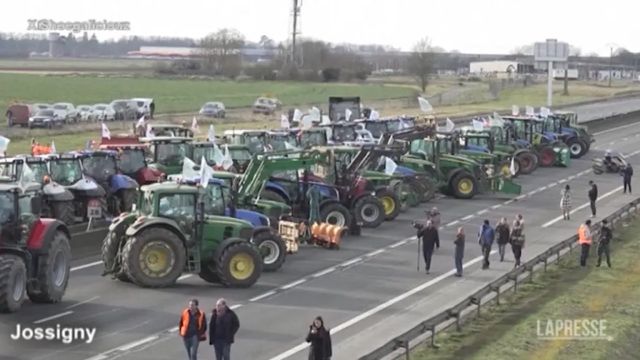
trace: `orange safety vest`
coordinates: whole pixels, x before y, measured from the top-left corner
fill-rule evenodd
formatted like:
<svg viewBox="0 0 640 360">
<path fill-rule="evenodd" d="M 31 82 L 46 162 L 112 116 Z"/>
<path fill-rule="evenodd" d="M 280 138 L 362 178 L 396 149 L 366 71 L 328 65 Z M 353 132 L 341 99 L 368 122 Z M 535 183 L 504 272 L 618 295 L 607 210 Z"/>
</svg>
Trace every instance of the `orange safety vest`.
<svg viewBox="0 0 640 360">
<path fill-rule="evenodd" d="M 185 336 L 189 325 L 190 318 L 189 309 L 185 309 L 182 313 L 181 319 L 180 321 L 179 332 L 181 336 Z M 198 333 L 202 332 L 205 327 L 205 319 L 203 311 L 198 311 L 197 315 L 196 313 L 198 323 L 197 326 Z M 205 334 L 198 334 L 201 339 L 207 338 Z"/>
<path fill-rule="evenodd" d="M 579 227 L 578 232 L 578 237 L 579 237 L 578 241 L 580 245 L 584 244 L 588 244 L 590 245 L 592 241 L 591 236 L 592 235 L 587 236 L 588 229 L 586 224 L 583 224 Z"/>
</svg>

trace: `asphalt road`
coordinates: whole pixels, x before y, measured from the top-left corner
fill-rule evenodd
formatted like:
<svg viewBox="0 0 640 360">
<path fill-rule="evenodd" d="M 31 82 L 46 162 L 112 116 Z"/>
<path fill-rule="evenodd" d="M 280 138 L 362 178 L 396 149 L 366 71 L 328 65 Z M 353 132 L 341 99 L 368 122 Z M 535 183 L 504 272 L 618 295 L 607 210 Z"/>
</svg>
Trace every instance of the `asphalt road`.
<svg viewBox="0 0 640 360">
<path fill-rule="evenodd" d="M 640 124 L 631 124 L 596 136 L 597 141 L 592 151 L 581 160 L 574 160 L 569 168 L 546 168 L 516 179 L 523 187 L 523 194 L 517 201 L 503 196 L 485 195 L 469 201 L 442 198 L 403 214 L 392 223 L 386 223 L 376 230 L 364 230 L 362 237 L 347 237 L 339 251 L 307 248 L 290 257 L 281 271 L 263 275 L 257 285 L 250 289 L 227 289 L 205 283 L 196 276 L 184 277 L 176 287 L 168 289 L 143 289 L 101 277 L 102 268 L 96 256 L 76 260 L 65 299 L 60 305 L 34 305 L 27 303 L 21 313 L 2 316 L 0 329 L 0 359 L 105 359 L 118 358 L 138 360 L 184 358 L 184 349 L 175 332 L 179 313 L 188 299 L 195 297 L 201 300 L 201 307 L 208 313 L 218 297 L 225 297 L 240 315 L 241 328 L 232 351 L 235 359 L 302 359 L 306 353 L 301 345 L 309 323 L 317 315 L 322 315 L 329 326 L 333 328 L 335 349 L 344 347 L 377 323 L 386 321 L 397 312 L 407 308 L 425 294 L 443 294 L 433 303 L 434 308 L 442 306 L 451 298 L 472 290 L 460 287 L 457 278 L 445 275 L 453 269 L 452 240 L 455 227 L 463 225 L 469 236 L 464 261 L 471 261 L 466 271 L 471 274 L 480 264 L 473 260 L 480 255 L 473 239 L 482 218 L 494 220 L 505 215 L 511 219 L 518 212 L 524 213 L 527 221 L 528 242 L 557 236 L 559 241 L 572 233 L 571 227 L 558 230 L 553 223 L 546 228 L 540 227 L 558 216 L 560 186 L 568 181 L 575 190 L 574 206 L 581 204 L 586 192 L 587 181 L 593 177 L 599 182 L 601 195 L 609 194 L 603 202 L 622 196 L 618 191 L 610 192 L 620 186 L 620 178 L 614 175 L 594 177 L 590 170 L 591 158 L 609 147 L 635 156 L 639 151 Z M 423 210 L 437 205 L 443 214 L 442 245 L 434 256 L 431 275 L 416 270 L 417 244 L 412 238 L 415 233 L 410 224 L 412 220 L 423 218 Z M 46 341 L 14 341 L 9 338 L 19 324 L 32 327 L 96 327 L 96 339 L 90 344 L 79 342 L 67 345 Z M 429 280 L 434 280 L 423 292 L 406 293 Z M 213 357 L 211 348 L 202 346 L 201 356 Z M 489 279 L 493 274 L 488 272 L 477 277 L 479 282 Z M 354 353 L 333 357 L 337 359 L 354 359 Z M 417 312 L 415 317 L 425 317 Z"/>
<path fill-rule="evenodd" d="M 640 109 L 640 98 L 636 97 L 631 98 L 616 99 L 608 101 L 600 102 L 578 106 L 575 107 L 578 116 L 578 121 L 582 123 L 591 121 L 595 119 L 599 119 L 613 117 L 618 115 L 636 111 Z"/>
</svg>

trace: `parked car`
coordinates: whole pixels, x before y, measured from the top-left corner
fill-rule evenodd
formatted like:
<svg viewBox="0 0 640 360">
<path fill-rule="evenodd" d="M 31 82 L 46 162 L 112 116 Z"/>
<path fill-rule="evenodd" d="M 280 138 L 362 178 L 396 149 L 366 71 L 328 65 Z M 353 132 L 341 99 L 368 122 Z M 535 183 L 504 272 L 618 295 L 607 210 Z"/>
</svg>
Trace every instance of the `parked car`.
<svg viewBox="0 0 640 360">
<path fill-rule="evenodd" d="M 221 102 L 206 102 L 199 111 L 199 115 L 207 117 L 224 118 L 226 114 L 226 110 L 224 104 Z"/>
<path fill-rule="evenodd" d="M 52 129 L 55 126 L 60 126 L 65 123 L 64 119 L 60 117 L 56 111 L 52 109 L 45 110 L 39 110 L 35 115 L 30 117 L 28 127 L 31 128 L 29 129 L 39 127 Z"/>
<path fill-rule="evenodd" d="M 35 112 L 36 111 L 49 109 L 53 108 L 51 104 L 43 103 L 36 103 L 31 105 Z"/>
<path fill-rule="evenodd" d="M 137 119 L 141 118 L 143 115 L 148 118 L 153 118 L 155 110 L 155 104 L 153 98 L 134 98 L 130 101 L 135 101 L 137 106 Z"/>
<path fill-rule="evenodd" d="M 78 122 L 79 118 L 79 114 L 72 103 L 55 103 L 52 107 L 53 111 L 57 116 L 58 119 L 62 119 L 64 123 L 74 122 Z"/>
<path fill-rule="evenodd" d="M 115 121 L 116 112 L 111 105 L 107 104 L 94 104 L 90 116 L 90 120 L 95 122 L 102 121 Z"/>
<path fill-rule="evenodd" d="M 79 119 L 82 121 L 89 121 L 91 115 L 92 109 L 93 108 L 89 105 L 77 105 L 76 109 L 79 115 Z"/>
<path fill-rule="evenodd" d="M 137 116 L 138 110 L 138 106 L 136 101 L 123 99 L 119 99 L 111 102 L 110 105 L 115 111 L 115 120 L 136 120 L 140 117 Z"/>
<path fill-rule="evenodd" d="M 25 104 L 11 104 L 5 113 L 7 121 L 7 126 L 11 127 L 15 125 L 28 126 L 29 122 L 29 118 L 32 114 L 33 108 L 31 105 Z"/>
<path fill-rule="evenodd" d="M 278 99 L 265 97 L 258 97 L 254 103 L 252 108 L 254 113 L 261 113 L 267 115 L 273 114 L 281 107 L 281 103 Z"/>
</svg>

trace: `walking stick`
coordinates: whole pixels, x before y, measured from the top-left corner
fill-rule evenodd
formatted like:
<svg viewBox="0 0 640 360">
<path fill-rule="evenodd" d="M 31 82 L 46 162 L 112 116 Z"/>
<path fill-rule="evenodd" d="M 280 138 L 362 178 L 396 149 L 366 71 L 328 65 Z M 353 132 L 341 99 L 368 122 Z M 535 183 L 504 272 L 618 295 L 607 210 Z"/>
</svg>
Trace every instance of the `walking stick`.
<svg viewBox="0 0 640 360">
<path fill-rule="evenodd" d="M 421 245 L 420 247 L 421 242 L 421 238 L 419 236 L 418 238 L 418 243 L 417 260 L 417 272 L 421 271 L 420 270 L 420 253 Z"/>
</svg>

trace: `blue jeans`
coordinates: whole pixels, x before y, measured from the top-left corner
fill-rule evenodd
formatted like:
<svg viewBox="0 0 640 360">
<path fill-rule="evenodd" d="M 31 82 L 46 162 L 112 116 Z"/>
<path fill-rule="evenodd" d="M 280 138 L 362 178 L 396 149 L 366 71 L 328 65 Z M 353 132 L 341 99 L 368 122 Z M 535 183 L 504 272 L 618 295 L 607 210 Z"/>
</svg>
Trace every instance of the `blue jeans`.
<svg viewBox="0 0 640 360">
<path fill-rule="evenodd" d="M 222 340 L 214 340 L 214 348 L 215 352 L 216 360 L 230 360 L 230 352 L 231 344 L 226 342 Z"/>
<path fill-rule="evenodd" d="M 183 338 L 184 343 L 188 356 L 188 360 L 197 360 L 197 355 L 199 343 L 199 337 L 196 335 L 192 336 Z"/>
</svg>

